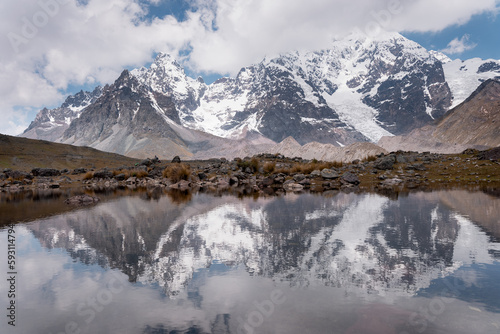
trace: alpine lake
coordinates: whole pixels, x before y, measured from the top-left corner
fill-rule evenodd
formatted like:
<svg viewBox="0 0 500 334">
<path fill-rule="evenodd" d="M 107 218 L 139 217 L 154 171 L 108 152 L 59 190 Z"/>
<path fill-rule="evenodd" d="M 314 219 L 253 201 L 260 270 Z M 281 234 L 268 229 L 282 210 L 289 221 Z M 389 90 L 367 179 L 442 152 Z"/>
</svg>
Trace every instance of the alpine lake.
<svg viewBox="0 0 500 334">
<path fill-rule="evenodd" d="M 1 313 L 0 333 L 118 333 L 122 334 L 197 333 L 324 333 L 408 334 L 413 333 L 500 333 L 500 196 L 482 191 L 450 190 L 386 194 L 333 191 L 321 194 L 289 193 L 279 196 L 242 196 L 161 190 L 100 193 L 98 204 L 82 207 L 64 205 L 65 190 L 0 195 L 0 247 L 2 274 L 0 289 Z"/>
</svg>

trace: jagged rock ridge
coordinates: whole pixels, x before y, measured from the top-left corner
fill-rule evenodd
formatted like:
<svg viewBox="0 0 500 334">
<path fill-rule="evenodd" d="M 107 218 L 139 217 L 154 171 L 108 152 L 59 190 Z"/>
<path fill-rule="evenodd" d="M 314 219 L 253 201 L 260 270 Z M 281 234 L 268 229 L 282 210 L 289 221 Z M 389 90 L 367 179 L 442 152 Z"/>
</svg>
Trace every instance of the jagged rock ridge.
<svg viewBox="0 0 500 334">
<path fill-rule="evenodd" d="M 378 144 L 389 151 L 401 150 L 424 150 L 436 152 L 458 153 L 468 148 L 476 148 L 480 149 L 500 146 L 500 80 L 490 79 L 481 84 L 474 93 L 461 104 L 448 112 L 437 124 L 423 127 L 415 130 L 406 136 L 388 137 L 383 137 Z"/>
</svg>

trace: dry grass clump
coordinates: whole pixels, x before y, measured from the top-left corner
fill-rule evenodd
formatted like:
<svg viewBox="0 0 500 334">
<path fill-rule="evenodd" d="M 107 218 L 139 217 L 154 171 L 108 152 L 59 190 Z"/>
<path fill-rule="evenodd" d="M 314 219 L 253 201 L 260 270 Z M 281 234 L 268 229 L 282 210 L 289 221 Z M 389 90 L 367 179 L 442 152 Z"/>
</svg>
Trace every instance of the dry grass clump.
<svg viewBox="0 0 500 334">
<path fill-rule="evenodd" d="M 131 176 L 138 178 L 143 178 L 149 176 L 148 172 L 144 170 L 134 170 L 131 172 Z"/>
<path fill-rule="evenodd" d="M 176 183 L 182 180 L 187 180 L 190 178 L 191 174 L 191 169 L 189 165 L 184 163 L 174 163 L 176 164 L 171 164 L 166 167 L 162 173 L 163 177 L 168 178 L 173 182 Z"/>
<path fill-rule="evenodd" d="M 269 173 L 269 174 L 274 172 L 276 167 L 276 162 L 266 162 L 263 167 L 264 173 Z"/>
<path fill-rule="evenodd" d="M 259 160 L 255 157 L 253 157 L 250 161 L 246 160 L 241 160 L 241 159 L 237 161 L 237 166 L 243 169 L 250 168 L 253 172 L 257 172 L 259 170 L 260 164 Z"/>
<path fill-rule="evenodd" d="M 377 156 L 373 155 L 370 155 L 368 156 L 361 161 L 366 162 L 372 162 L 376 160 L 377 160 Z"/>
<path fill-rule="evenodd" d="M 91 171 L 87 172 L 83 177 L 83 180 L 87 180 L 92 179 L 94 175 L 93 172 L 89 172 Z"/>
</svg>

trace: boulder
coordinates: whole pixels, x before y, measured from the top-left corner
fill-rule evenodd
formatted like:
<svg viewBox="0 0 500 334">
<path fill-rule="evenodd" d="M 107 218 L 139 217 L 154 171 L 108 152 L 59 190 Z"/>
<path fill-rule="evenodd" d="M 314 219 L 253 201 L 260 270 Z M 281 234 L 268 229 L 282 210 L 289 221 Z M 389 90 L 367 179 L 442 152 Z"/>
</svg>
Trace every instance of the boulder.
<svg viewBox="0 0 500 334">
<path fill-rule="evenodd" d="M 404 181 L 398 178 L 390 178 L 392 179 L 387 179 L 380 183 L 384 186 L 395 186 L 400 184 Z"/>
<path fill-rule="evenodd" d="M 306 178 L 304 174 L 295 174 L 293 177 L 294 181 L 299 182 L 305 179 Z"/>
<path fill-rule="evenodd" d="M 39 176 L 46 177 L 57 176 L 61 175 L 61 172 L 59 170 L 51 168 L 35 168 L 30 172 L 35 176 Z"/>
<path fill-rule="evenodd" d="M 72 174 L 75 175 L 79 174 L 83 174 L 87 172 L 87 169 L 85 168 L 77 168 L 73 170 Z"/>
<path fill-rule="evenodd" d="M 393 169 L 393 167 L 396 161 L 396 158 L 392 155 L 388 155 L 390 156 L 385 156 L 377 159 L 375 162 L 374 167 L 380 170 L 388 170 Z"/>
<path fill-rule="evenodd" d="M 317 177 L 321 176 L 321 172 L 319 170 L 315 170 L 311 172 L 310 175 L 312 177 Z"/>
<path fill-rule="evenodd" d="M 339 178 L 340 175 L 338 174 L 336 170 L 332 169 L 328 169 L 324 168 L 320 173 L 321 177 L 322 177 L 325 179 L 334 179 Z"/>
<path fill-rule="evenodd" d="M 21 171 L 15 170 L 11 170 L 9 169 L 5 171 L 4 170 L 4 174 L 9 178 L 20 180 L 21 179 L 30 179 L 31 177 L 32 176 L 28 173 Z"/>
<path fill-rule="evenodd" d="M 93 177 L 96 178 L 103 178 L 101 179 L 111 178 L 113 177 L 113 173 L 111 171 L 107 170 L 102 170 L 100 171 L 95 171 Z"/>
<path fill-rule="evenodd" d="M 268 187 L 271 186 L 274 182 L 274 178 L 270 177 L 266 177 L 262 180 L 262 184 L 264 187 Z"/>
<path fill-rule="evenodd" d="M 341 182 L 344 183 L 350 184 L 357 185 L 360 183 L 358 176 L 350 172 L 345 172 L 341 177 Z"/>
<path fill-rule="evenodd" d="M 153 161 L 152 163 L 151 159 L 147 158 L 147 159 L 141 161 L 138 165 L 139 166 L 145 166 L 150 167 L 148 166 L 152 165 Z"/>
<path fill-rule="evenodd" d="M 291 182 L 292 183 L 287 183 L 287 184 L 283 186 L 283 189 L 288 192 L 292 191 L 294 192 L 298 192 L 303 190 L 304 188 L 303 186 L 297 183 Z"/>
<path fill-rule="evenodd" d="M 127 184 L 131 185 L 136 183 L 137 182 L 137 178 L 135 177 L 129 177 L 126 181 Z"/>
<path fill-rule="evenodd" d="M 172 160 L 171 162 L 174 163 L 181 163 L 181 160 L 179 156 L 175 156 Z"/>
</svg>

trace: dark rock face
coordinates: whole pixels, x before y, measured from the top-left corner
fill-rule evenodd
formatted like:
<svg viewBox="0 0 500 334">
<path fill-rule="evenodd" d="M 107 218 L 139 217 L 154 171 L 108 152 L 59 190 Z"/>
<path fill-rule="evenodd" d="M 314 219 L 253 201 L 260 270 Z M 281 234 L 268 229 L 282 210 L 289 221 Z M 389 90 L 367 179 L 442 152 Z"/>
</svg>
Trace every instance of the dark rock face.
<svg viewBox="0 0 500 334">
<path fill-rule="evenodd" d="M 376 69 L 370 74 L 375 77 L 386 75 L 393 77 L 381 83 L 377 90 L 376 94 L 372 96 L 368 95 L 364 98 L 363 102 L 379 111 L 378 119 L 388 131 L 394 134 L 406 133 L 418 127 L 431 123 L 433 119 L 427 112 L 427 106 L 431 108 L 433 117 L 437 118 L 443 116 L 451 104 L 452 96 L 444 77 L 444 73 L 440 61 L 430 64 L 418 60 L 411 68 L 404 64 L 410 60 L 407 56 L 401 56 L 393 66 Z M 366 85 L 358 92 L 366 92 L 373 89 L 373 85 Z M 408 72 L 402 79 L 393 78 L 399 73 Z M 427 87 L 429 95 L 424 92 Z"/>
<path fill-rule="evenodd" d="M 314 92 L 316 98 L 321 102 L 316 105 L 306 99 L 306 92 L 298 83 L 296 78 L 292 71 L 276 65 L 281 59 L 277 59 L 267 65 L 263 63 L 243 69 L 239 76 L 244 74 L 252 77 L 252 81 L 243 83 L 236 79 L 235 85 L 242 85 L 243 89 L 249 90 L 252 97 L 252 106 L 237 114 L 227 128 L 235 127 L 253 115 L 260 120 L 259 132 L 276 142 L 280 142 L 291 135 L 302 145 L 314 140 L 323 143 L 366 141 L 365 137 L 340 120 L 337 112 L 326 104 L 319 91 Z M 323 131 L 328 129 L 336 131 Z"/>
<path fill-rule="evenodd" d="M 500 64 L 499 64 L 495 62 L 488 62 L 479 66 L 477 73 L 482 73 L 492 71 L 500 73 Z"/>
</svg>

